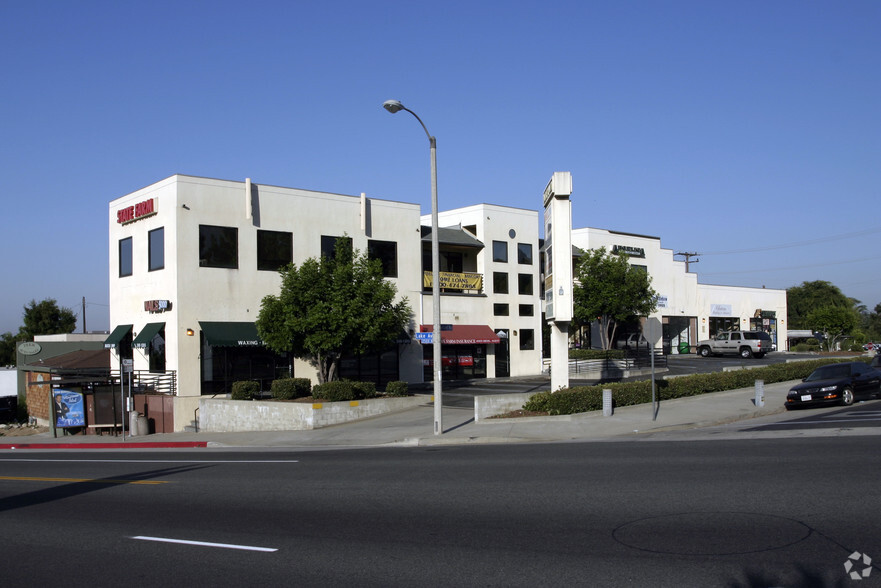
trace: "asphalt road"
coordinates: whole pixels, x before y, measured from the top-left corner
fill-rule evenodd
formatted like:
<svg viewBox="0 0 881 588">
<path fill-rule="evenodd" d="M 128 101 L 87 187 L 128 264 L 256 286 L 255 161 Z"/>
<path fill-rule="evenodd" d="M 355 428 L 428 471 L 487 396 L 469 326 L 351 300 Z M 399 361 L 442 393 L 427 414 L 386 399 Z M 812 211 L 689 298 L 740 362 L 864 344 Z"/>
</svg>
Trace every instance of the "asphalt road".
<svg viewBox="0 0 881 588">
<path fill-rule="evenodd" d="M 0 518 L 5 535 L 2 576 L 5 585 L 109 585 L 486 586 L 851 586 L 844 565 L 855 551 L 881 563 L 881 513 L 876 505 L 881 476 L 876 436 L 725 441 L 585 443 L 316 451 L 75 452 L 3 453 L 0 457 Z M 881 585 L 881 568 L 858 560 L 851 567 L 870 574 L 859 586 Z"/>
</svg>

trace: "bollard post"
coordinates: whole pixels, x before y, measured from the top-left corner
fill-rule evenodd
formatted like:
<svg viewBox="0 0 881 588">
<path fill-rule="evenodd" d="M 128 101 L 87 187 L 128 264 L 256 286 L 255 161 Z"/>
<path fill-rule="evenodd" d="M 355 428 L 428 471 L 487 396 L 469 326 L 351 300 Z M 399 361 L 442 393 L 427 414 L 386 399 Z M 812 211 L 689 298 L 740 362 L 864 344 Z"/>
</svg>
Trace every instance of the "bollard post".
<svg viewBox="0 0 881 588">
<path fill-rule="evenodd" d="M 755 407 L 759 408 L 764 406 L 764 384 L 763 380 L 755 380 Z"/>
<path fill-rule="evenodd" d="M 611 416 L 613 412 L 612 401 L 612 393 L 611 389 L 603 389 L 603 416 Z"/>
</svg>

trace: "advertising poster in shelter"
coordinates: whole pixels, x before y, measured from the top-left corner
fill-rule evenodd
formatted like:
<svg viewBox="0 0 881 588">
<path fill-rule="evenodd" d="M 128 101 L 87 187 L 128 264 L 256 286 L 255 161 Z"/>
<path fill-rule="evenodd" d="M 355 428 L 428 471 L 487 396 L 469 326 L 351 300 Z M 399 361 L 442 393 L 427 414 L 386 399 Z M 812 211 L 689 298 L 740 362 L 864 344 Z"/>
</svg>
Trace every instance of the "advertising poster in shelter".
<svg viewBox="0 0 881 588">
<path fill-rule="evenodd" d="M 78 427 L 85 426 L 85 415 L 83 394 L 77 392 L 66 390 L 55 390 L 53 393 L 54 401 L 55 425 L 57 428 Z"/>
</svg>

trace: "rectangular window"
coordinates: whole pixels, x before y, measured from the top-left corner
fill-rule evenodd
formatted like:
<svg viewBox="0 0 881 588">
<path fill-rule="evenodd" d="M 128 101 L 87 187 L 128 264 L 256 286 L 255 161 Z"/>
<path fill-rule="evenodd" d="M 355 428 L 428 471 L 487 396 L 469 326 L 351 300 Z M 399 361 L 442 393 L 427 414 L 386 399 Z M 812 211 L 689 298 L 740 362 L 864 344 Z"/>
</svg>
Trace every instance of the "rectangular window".
<svg viewBox="0 0 881 588">
<path fill-rule="evenodd" d="M 321 256 L 326 257 L 333 260 L 335 256 L 335 250 L 338 239 L 343 239 L 350 250 L 352 250 L 353 244 L 352 239 L 348 237 L 329 236 L 323 235 L 321 237 Z"/>
<path fill-rule="evenodd" d="M 518 291 L 520 295 L 533 295 L 533 278 L 532 274 L 518 274 Z"/>
<path fill-rule="evenodd" d="M 237 228 L 207 225 L 199 225 L 199 267 L 207 267 L 233 269 L 238 269 Z"/>
<path fill-rule="evenodd" d="M 503 241 L 495 241 L 495 239 L 492 243 L 493 251 L 493 261 L 495 262 L 508 263 L 508 258 L 507 243 Z"/>
<path fill-rule="evenodd" d="M 293 249 L 292 233 L 285 232 L 257 230 L 257 269 L 265 271 L 277 271 L 288 264 L 292 263 L 293 257 L 292 253 Z"/>
<path fill-rule="evenodd" d="M 162 227 L 148 232 L 148 270 L 151 271 L 159 270 L 164 268 L 164 227 Z"/>
<path fill-rule="evenodd" d="M 503 272 L 493 272 L 493 293 L 498 294 L 506 294 L 509 292 L 508 279 L 508 274 Z"/>
<path fill-rule="evenodd" d="M 535 345 L 534 336 L 534 329 L 520 329 L 520 350 L 533 350 Z"/>
<path fill-rule="evenodd" d="M 119 240 L 119 277 L 132 276 L 132 237 Z"/>
<path fill-rule="evenodd" d="M 519 243 L 517 247 L 518 247 L 518 263 L 520 264 L 533 265 L 533 255 L 532 244 Z"/>
<path fill-rule="evenodd" d="M 534 316 L 534 306 L 530 304 L 520 304 L 519 307 L 519 316 Z"/>
<path fill-rule="evenodd" d="M 493 312 L 494 316 L 509 316 L 509 304 L 495 303 L 493 306 Z"/>
<path fill-rule="evenodd" d="M 382 265 L 382 273 L 383 277 L 397 277 L 397 243 L 392 241 L 368 240 L 368 259 L 378 259 Z"/>
</svg>

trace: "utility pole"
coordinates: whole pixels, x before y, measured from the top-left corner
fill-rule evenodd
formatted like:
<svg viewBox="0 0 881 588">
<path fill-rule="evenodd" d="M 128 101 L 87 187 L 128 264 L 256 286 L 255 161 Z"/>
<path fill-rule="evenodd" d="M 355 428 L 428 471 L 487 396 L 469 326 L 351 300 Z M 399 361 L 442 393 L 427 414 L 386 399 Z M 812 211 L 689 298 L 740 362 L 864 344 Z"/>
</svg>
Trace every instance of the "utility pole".
<svg viewBox="0 0 881 588">
<path fill-rule="evenodd" d="M 82 305 L 83 327 L 83 334 L 87 333 L 86 326 L 86 305 L 85 298 L 83 295 L 82 300 Z"/>
<path fill-rule="evenodd" d="M 676 256 L 684 256 L 685 258 L 686 271 L 688 274 L 691 263 L 697 263 L 701 260 L 697 259 L 691 262 L 690 258 L 700 255 L 700 254 L 696 252 L 678 252 L 673 255 Z"/>
</svg>

